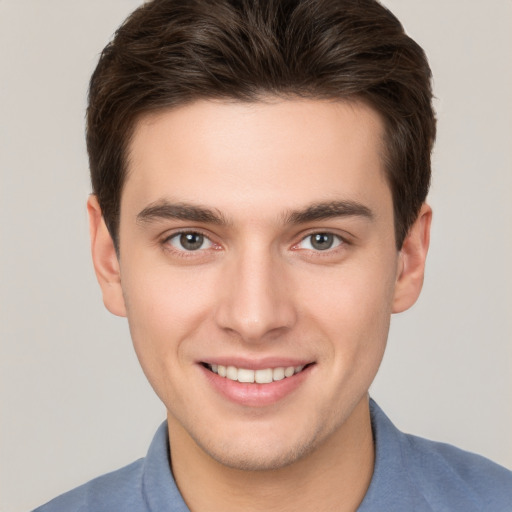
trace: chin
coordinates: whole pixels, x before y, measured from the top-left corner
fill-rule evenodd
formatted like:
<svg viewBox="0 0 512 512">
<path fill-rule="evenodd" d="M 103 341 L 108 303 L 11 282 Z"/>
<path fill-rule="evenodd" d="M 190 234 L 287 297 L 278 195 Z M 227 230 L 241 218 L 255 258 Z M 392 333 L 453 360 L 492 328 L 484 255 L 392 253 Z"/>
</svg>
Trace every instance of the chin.
<svg viewBox="0 0 512 512">
<path fill-rule="evenodd" d="M 231 435 L 221 440 L 217 439 L 194 439 L 197 445 L 208 455 L 217 462 L 229 468 L 244 471 L 262 471 L 277 470 L 293 464 L 306 456 L 313 451 L 322 443 L 324 436 L 320 436 L 318 432 L 295 432 L 295 436 L 291 437 L 288 432 L 284 435 L 269 435 L 263 431 L 257 433 L 253 432 L 237 435 Z"/>
<path fill-rule="evenodd" d="M 236 470 L 245 471 L 266 471 L 277 470 L 293 464 L 302 458 L 313 449 L 311 447 L 303 446 L 286 448 L 277 446 L 271 447 L 267 450 L 249 450 L 245 447 L 240 449 L 232 446 L 223 450 L 207 451 L 208 454 L 217 462 L 225 466 Z"/>
</svg>

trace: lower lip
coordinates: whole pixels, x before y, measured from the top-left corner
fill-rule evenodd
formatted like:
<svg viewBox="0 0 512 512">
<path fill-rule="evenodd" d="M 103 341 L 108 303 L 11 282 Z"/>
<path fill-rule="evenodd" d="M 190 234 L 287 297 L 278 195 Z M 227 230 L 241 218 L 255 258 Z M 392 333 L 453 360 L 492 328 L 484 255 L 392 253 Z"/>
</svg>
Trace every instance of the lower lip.
<svg viewBox="0 0 512 512">
<path fill-rule="evenodd" d="M 308 377 L 312 369 L 313 365 L 307 367 L 300 372 L 284 379 L 265 384 L 251 383 L 242 383 L 220 376 L 201 365 L 199 365 L 208 380 L 216 391 L 233 402 L 240 405 L 251 407 L 262 407 L 274 404 L 294 392 Z"/>
</svg>

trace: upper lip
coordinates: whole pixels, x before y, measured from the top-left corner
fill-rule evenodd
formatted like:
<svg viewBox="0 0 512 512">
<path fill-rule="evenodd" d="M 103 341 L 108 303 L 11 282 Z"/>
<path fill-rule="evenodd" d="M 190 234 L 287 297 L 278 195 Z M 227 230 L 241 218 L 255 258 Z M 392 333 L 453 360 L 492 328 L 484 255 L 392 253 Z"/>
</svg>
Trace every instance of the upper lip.
<svg viewBox="0 0 512 512">
<path fill-rule="evenodd" d="M 235 366 L 233 367 L 255 370 L 271 368 L 304 366 L 308 364 L 314 363 L 314 361 L 310 359 L 302 359 L 287 357 L 269 357 L 258 359 L 250 359 L 238 357 L 212 357 L 200 361 L 200 363 L 210 365 Z"/>
</svg>

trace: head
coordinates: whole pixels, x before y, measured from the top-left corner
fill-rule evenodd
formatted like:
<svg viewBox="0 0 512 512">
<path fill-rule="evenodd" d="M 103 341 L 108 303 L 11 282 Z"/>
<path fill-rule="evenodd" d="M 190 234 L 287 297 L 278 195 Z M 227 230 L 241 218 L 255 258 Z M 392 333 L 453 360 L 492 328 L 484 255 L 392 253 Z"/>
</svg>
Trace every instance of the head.
<svg viewBox="0 0 512 512">
<path fill-rule="evenodd" d="M 134 345 L 147 377 L 167 408 L 171 443 L 238 469 L 275 469 L 303 459 L 337 436 L 358 444 L 364 418 L 364 401 L 384 353 L 391 314 L 408 308 L 420 294 L 431 211 L 424 204 L 430 176 L 430 151 L 434 136 L 434 118 L 431 107 L 430 72 L 422 51 L 405 33 L 396 18 L 376 2 L 356 0 L 253 1 L 163 0 L 147 3 L 130 16 L 103 53 L 91 82 L 87 133 L 94 195 L 89 202 L 93 255 L 106 306 L 115 314 L 127 316 Z"/>
<path fill-rule="evenodd" d="M 431 103 L 431 73 L 423 50 L 407 35 L 394 15 L 374 0 L 267 0 L 219 0 L 158 0 L 144 4 L 127 19 L 104 50 L 91 80 L 87 116 L 87 141 L 93 190 L 99 201 L 106 224 L 117 248 L 119 244 L 119 221 L 121 197 L 127 173 L 130 141 L 138 120 L 148 113 L 174 108 L 202 99 L 229 99 L 252 103 L 265 96 L 363 101 L 377 111 L 385 124 L 382 153 L 386 176 L 393 198 L 396 247 L 400 248 L 427 195 L 431 171 L 430 156 L 435 136 L 435 119 Z"/>
</svg>

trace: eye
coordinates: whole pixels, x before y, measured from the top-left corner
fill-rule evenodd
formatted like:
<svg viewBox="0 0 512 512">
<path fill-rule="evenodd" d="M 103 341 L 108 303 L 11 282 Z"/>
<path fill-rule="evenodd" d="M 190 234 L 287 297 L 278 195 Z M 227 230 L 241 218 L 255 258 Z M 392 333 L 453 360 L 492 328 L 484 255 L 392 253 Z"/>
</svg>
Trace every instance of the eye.
<svg viewBox="0 0 512 512">
<path fill-rule="evenodd" d="M 190 252 L 195 251 L 207 249 L 213 246 L 213 244 L 207 237 L 200 233 L 196 232 L 181 232 L 183 233 L 178 233 L 168 238 L 166 241 L 168 243 L 177 250 Z"/>
<path fill-rule="evenodd" d="M 312 250 L 317 251 L 325 251 L 336 247 L 342 244 L 343 240 L 338 236 L 331 233 L 325 232 L 311 234 L 302 239 L 300 243 L 295 247 L 302 249 Z"/>
</svg>

